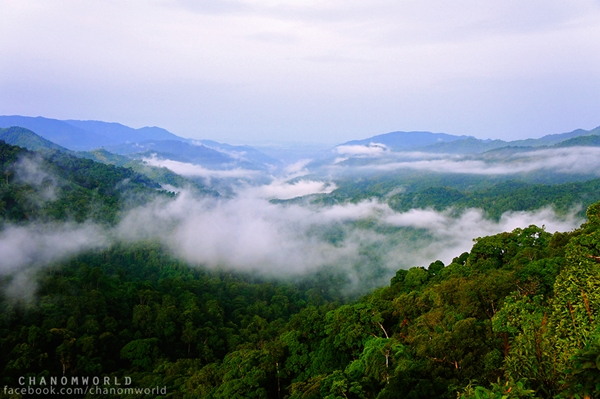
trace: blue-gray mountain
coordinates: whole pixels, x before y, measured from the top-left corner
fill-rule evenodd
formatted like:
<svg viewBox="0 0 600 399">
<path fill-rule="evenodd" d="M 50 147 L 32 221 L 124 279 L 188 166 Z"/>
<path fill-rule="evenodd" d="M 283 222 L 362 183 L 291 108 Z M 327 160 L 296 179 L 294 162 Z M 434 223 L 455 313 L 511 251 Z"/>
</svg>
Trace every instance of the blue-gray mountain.
<svg viewBox="0 0 600 399">
<path fill-rule="evenodd" d="M 340 145 L 368 145 L 372 143 L 378 143 L 383 144 L 392 150 L 399 151 L 403 151 L 410 150 L 438 143 L 444 143 L 467 139 L 470 136 L 457 136 L 444 133 L 435 133 L 420 131 L 416 131 L 406 132 L 398 131 L 378 135 L 365 139 L 349 141 Z"/>
<path fill-rule="evenodd" d="M 42 144 L 41 139 L 73 151 L 87 151 L 103 148 L 118 154 L 139 158 L 155 155 L 160 158 L 193 163 L 212 168 L 229 168 L 264 169 L 281 164 L 278 160 L 272 158 L 249 146 L 234 146 L 209 140 L 191 140 L 176 135 L 158 127 L 146 127 L 135 129 L 121 124 L 98 121 L 60 120 L 41 117 L 17 116 L 0 116 L 0 128 L 19 127 L 25 128 L 37 134 L 39 145 L 33 148 L 24 142 L 6 141 L 16 145 L 22 145 L 30 149 L 48 148 L 60 149 L 46 143 Z"/>
<path fill-rule="evenodd" d="M 11 116 L 0 116 L 0 127 L 21 126 L 38 134 L 41 138 L 70 150 L 85 151 L 102 148 L 114 153 L 138 159 L 153 156 L 163 159 L 167 159 L 196 164 L 215 169 L 240 168 L 258 170 L 270 170 L 274 167 L 280 166 L 284 163 L 250 146 L 236 146 L 220 143 L 210 140 L 194 140 L 183 138 L 158 127 L 146 127 L 135 129 L 121 124 L 98 121 L 61 120 L 40 117 Z M 494 140 L 483 140 L 472 137 L 419 131 L 386 133 L 360 140 L 354 140 L 339 145 L 328 151 L 317 151 L 302 158 L 311 158 L 317 160 L 308 165 L 311 169 L 330 164 L 340 155 L 349 158 L 339 165 L 355 166 L 369 164 L 375 161 L 366 159 L 362 153 L 352 153 L 351 149 L 339 147 L 348 146 L 368 146 L 372 144 L 384 144 L 381 148 L 388 152 L 418 151 L 441 154 L 481 154 L 489 151 L 518 152 L 526 148 L 578 145 L 590 146 L 597 145 L 594 137 L 586 140 L 582 137 L 600 135 L 600 127 L 588 131 L 581 129 L 566 133 L 547 135 L 541 138 L 512 141 Z M 30 138 L 21 138 L 29 144 L 6 141 L 32 148 L 33 143 Z M 36 138 L 36 149 L 41 147 L 52 148 Z"/>
<path fill-rule="evenodd" d="M 475 154 L 506 147 L 532 147 L 553 146 L 570 139 L 574 139 L 579 137 L 600 135 L 600 127 L 590 130 L 579 129 L 566 133 L 546 135 L 538 139 L 528 139 L 511 141 L 497 140 L 483 140 L 468 136 L 459 136 L 442 133 L 418 132 L 404 132 L 400 131 L 383 134 L 360 140 L 355 140 L 344 143 L 337 146 L 382 144 L 392 151 L 420 151 L 434 153 L 469 154 Z M 593 145 L 591 140 L 585 141 L 574 141 L 569 145 Z"/>
</svg>

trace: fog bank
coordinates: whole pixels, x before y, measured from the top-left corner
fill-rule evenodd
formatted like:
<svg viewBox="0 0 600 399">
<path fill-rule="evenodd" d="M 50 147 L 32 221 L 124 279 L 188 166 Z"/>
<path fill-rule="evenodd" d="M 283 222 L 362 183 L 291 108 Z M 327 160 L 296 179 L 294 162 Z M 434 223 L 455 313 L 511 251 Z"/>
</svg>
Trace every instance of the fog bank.
<svg viewBox="0 0 600 399">
<path fill-rule="evenodd" d="M 455 257 L 472 248 L 474 238 L 536 224 L 551 232 L 572 230 L 584 222 L 575 216 L 577 209 L 565 216 L 559 216 L 550 207 L 533 212 L 506 212 L 497 222 L 486 218 L 483 210 L 469 209 L 454 217 L 451 210 L 440 212 L 429 209 L 415 209 L 402 213 L 395 212 L 387 204 L 373 200 L 329 206 L 294 203 L 271 203 L 260 189 L 248 187 L 240 190 L 234 198 L 196 198 L 184 190 L 174 199 L 162 198 L 129 211 L 115 227 L 105 229 L 90 223 L 82 225 L 65 224 L 51 225 L 8 226 L 0 234 L 0 273 L 14 277 L 8 294 L 18 295 L 33 291 L 31 272 L 86 251 L 100 249 L 116 242 L 136 242 L 149 239 L 159 241 L 175 256 L 196 267 L 227 269 L 235 271 L 254 272 L 281 278 L 303 275 L 324 268 L 333 268 L 346 274 L 354 289 L 363 291 L 387 283 L 396 270 L 413 266 L 425 266 L 438 259 L 447 264 Z"/>
</svg>

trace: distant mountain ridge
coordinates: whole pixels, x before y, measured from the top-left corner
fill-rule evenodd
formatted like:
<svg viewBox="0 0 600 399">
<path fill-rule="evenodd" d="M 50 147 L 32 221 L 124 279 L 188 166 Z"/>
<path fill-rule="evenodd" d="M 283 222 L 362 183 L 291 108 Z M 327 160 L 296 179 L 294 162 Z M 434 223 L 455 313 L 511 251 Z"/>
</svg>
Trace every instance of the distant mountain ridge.
<svg viewBox="0 0 600 399">
<path fill-rule="evenodd" d="M 502 140 L 483 140 L 472 137 L 467 137 L 469 138 L 457 140 L 450 142 L 438 143 L 417 149 L 425 152 L 442 153 L 465 154 L 480 153 L 505 147 L 511 145 L 507 142 Z"/>
<path fill-rule="evenodd" d="M 198 164 L 210 167 L 226 168 L 237 167 L 256 169 L 268 169 L 282 165 L 282 162 L 250 146 L 235 146 L 210 140 L 196 140 L 184 138 L 158 127 L 145 127 L 137 129 L 113 122 L 70 120 L 59 120 L 41 117 L 13 116 L 0 116 L 0 129 L 15 126 L 22 127 L 61 147 L 76 151 L 88 151 L 100 148 L 104 148 L 112 152 L 137 158 L 154 154 L 162 158 Z M 466 154 L 481 154 L 485 152 L 505 148 L 525 148 L 553 146 L 570 139 L 575 139 L 579 137 L 600 135 L 600 127 L 590 130 L 578 129 L 571 132 L 547 135 L 537 139 L 528 139 L 511 141 L 497 140 L 482 140 L 471 136 L 421 131 L 399 131 L 381 134 L 358 140 L 353 140 L 337 145 L 334 149 L 345 146 L 367 146 L 378 143 L 395 152 L 414 151 L 433 153 Z M 579 139 L 564 145 L 594 145 L 592 139 L 583 140 Z M 332 156 L 330 151 L 326 154 L 311 154 L 311 158 L 324 160 Z M 351 154 L 353 149 L 345 149 L 337 152 Z M 35 145 L 50 147 L 38 140 Z"/>
<path fill-rule="evenodd" d="M 565 133 L 554 134 L 546 135 L 538 139 L 532 139 L 518 140 L 510 142 L 511 145 L 516 146 L 533 146 L 550 145 L 554 145 L 564 141 L 568 139 L 584 136 L 596 135 L 600 135 L 600 126 L 588 131 L 583 129 L 577 129 L 573 131 Z"/>
<path fill-rule="evenodd" d="M 14 126 L 22 127 L 30 130 L 47 140 L 72 150 L 87 150 L 105 145 L 106 139 L 96 133 L 90 132 L 67 123 L 63 121 L 41 117 L 9 116 L 0 116 L 0 127 L 6 128 Z"/>
<path fill-rule="evenodd" d="M 277 165 L 281 163 L 279 160 L 265 154 L 265 153 L 250 146 L 245 145 L 241 146 L 237 146 L 221 143 L 211 140 L 201 140 L 192 142 L 199 143 L 209 148 L 224 152 L 234 158 L 253 162 L 257 162 L 269 165 Z"/>
<path fill-rule="evenodd" d="M 191 163 L 197 163 L 220 164 L 233 162 L 235 160 L 226 154 L 207 147 L 203 145 L 195 145 L 185 142 L 174 140 L 148 140 L 140 142 L 121 144 L 114 146 L 107 146 L 106 150 L 119 154 L 137 157 L 155 154 L 162 158 Z"/>
<path fill-rule="evenodd" d="M 282 163 L 250 146 L 234 146 L 209 140 L 194 140 L 180 137 L 160 127 L 145 127 L 136 129 L 114 122 L 70 120 L 59 120 L 42 117 L 13 116 L 0 116 L 0 128 L 16 126 L 27 129 L 38 136 L 38 143 L 41 147 L 52 148 L 48 143 L 58 146 L 60 151 L 90 151 L 104 147 L 109 151 L 135 158 L 140 158 L 154 154 L 161 158 L 197 164 L 212 168 L 225 168 L 238 167 L 252 169 L 266 169 Z M 41 140 L 47 140 L 46 144 L 41 144 Z M 15 144 L 27 146 L 20 142 Z"/>
<path fill-rule="evenodd" d="M 136 142 L 144 140 L 178 140 L 183 141 L 187 140 L 160 128 L 154 127 L 146 127 L 138 129 L 131 128 L 117 123 L 113 123 L 97 121 L 59 120 L 41 117 L 14 116 L 0 116 L 0 127 L 20 126 L 29 129 L 44 138 L 71 150 L 90 150 L 106 146 L 130 142 Z"/>
<path fill-rule="evenodd" d="M 133 159 L 129 157 L 109 152 L 102 148 L 89 151 L 73 151 L 49 141 L 29 130 L 21 127 L 12 127 L 8 128 L 0 128 L 0 143 L 3 141 L 7 144 L 24 148 L 30 151 L 40 151 L 49 150 L 52 152 L 59 152 L 71 155 L 80 158 L 86 158 L 100 163 L 133 169 L 137 173 L 144 175 L 157 183 L 164 185 L 169 189 L 174 188 L 186 188 L 191 189 L 202 195 L 219 196 L 218 192 L 210 189 L 195 181 L 187 179 L 173 172 L 166 168 L 157 167 L 149 165 L 140 160 Z"/>
<path fill-rule="evenodd" d="M 377 135 L 369 138 L 358 140 L 353 140 L 339 145 L 339 146 L 364 145 L 368 145 L 371 143 L 378 143 L 383 144 L 393 150 L 399 151 L 403 151 L 426 146 L 438 143 L 450 142 L 467 139 L 468 138 L 473 138 L 469 136 L 459 136 L 442 133 L 434 133 L 422 131 L 411 131 L 409 132 L 399 131 Z"/>
<path fill-rule="evenodd" d="M 590 135 L 574 137 L 558 143 L 553 145 L 553 147 L 562 147 L 583 146 L 589 146 L 587 147 L 596 146 L 600 146 L 600 135 Z"/>
<path fill-rule="evenodd" d="M 147 140 L 173 140 L 186 141 L 187 139 L 178 136 L 162 128 L 156 127 L 144 127 L 136 129 L 120 124 L 121 123 L 96 121 L 64 120 L 68 123 L 74 126 L 94 133 L 113 140 L 115 136 L 119 138 L 118 142 L 135 142 Z M 122 141 L 123 137 L 128 140 Z"/>
<path fill-rule="evenodd" d="M 575 139 L 579 137 L 600 135 L 600 127 L 590 130 L 578 129 L 571 132 L 546 135 L 538 139 L 527 139 L 510 141 L 498 140 L 484 140 L 465 135 L 459 136 L 442 133 L 422 132 L 418 131 L 406 132 L 400 131 L 377 135 L 365 139 L 349 141 L 335 147 L 358 145 L 367 146 L 372 143 L 383 144 L 393 151 L 419 151 L 435 153 L 474 154 L 509 147 L 531 147 L 554 146 L 571 139 Z M 577 140 L 565 145 L 577 145 L 572 143 L 580 143 L 579 145 L 595 145 L 593 139 Z"/>
</svg>

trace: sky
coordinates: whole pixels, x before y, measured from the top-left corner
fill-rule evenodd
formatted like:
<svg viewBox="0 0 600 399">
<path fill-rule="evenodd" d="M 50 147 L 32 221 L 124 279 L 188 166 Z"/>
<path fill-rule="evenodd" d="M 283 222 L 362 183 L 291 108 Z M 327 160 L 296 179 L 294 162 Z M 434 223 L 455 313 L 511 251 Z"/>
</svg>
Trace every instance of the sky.
<svg viewBox="0 0 600 399">
<path fill-rule="evenodd" d="M 0 115 L 44 116 L 48 118 L 114 121 L 133 127 L 160 126 L 180 136 L 234 143 L 305 142 L 338 143 L 388 132 L 418 130 L 510 140 L 566 132 L 579 128 L 590 129 L 600 125 L 600 0 L 477 1 L 387 0 L 360 1 L 196 0 L 0 0 Z"/>
</svg>

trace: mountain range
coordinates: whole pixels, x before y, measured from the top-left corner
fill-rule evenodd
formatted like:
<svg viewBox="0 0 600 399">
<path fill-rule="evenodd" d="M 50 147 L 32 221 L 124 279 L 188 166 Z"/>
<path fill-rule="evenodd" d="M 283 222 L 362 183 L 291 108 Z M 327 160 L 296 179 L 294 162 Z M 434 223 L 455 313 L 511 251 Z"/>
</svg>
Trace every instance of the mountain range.
<svg viewBox="0 0 600 399">
<path fill-rule="evenodd" d="M 0 134 L 0 138 L 8 143 L 36 150 L 43 148 L 64 151 L 90 151 L 100 149 L 132 159 L 142 160 L 153 157 L 159 159 L 199 165 L 206 168 L 223 170 L 240 169 L 271 171 L 285 165 L 283 158 L 277 159 L 277 152 L 267 154 L 252 146 L 236 146 L 209 140 L 197 140 L 180 137 L 160 127 L 144 127 L 136 129 L 121 124 L 98 121 L 64 120 L 14 115 L 0 117 L 0 128 L 4 128 Z M 568 133 L 546 135 L 538 139 L 528 139 L 511 141 L 478 139 L 471 136 L 415 131 L 406 132 L 398 131 L 346 142 L 324 151 L 320 149 L 304 154 L 302 158 L 311 158 L 315 160 L 308 168 L 339 162 L 336 156 L 343 155 L 346 164 L 364 164 L 369 162 L 366 158 L 373 154 L 389 153 L 418 152 L 442 154 L 482 154 L 488 151 L 510 153 L 555 146 L 600 146 L 600 127 L 590 130 L 578 129 Z"/>
<path fill-rule="evenodd" d="M 528 139 L 509 141 L 488 139 L 484 140 L 469 136 L 459 136 L 442 133 L 436 133 L 415 131 L 407 132 L 398 131 L 379 135 L 364 139 L 345 142 L 335 147 L 360 145 L 365 146 L 372 144 L 382 144 L 392 151 L 420 151 L 434 153 L 469 154 L 474 154 L 505 147 L 532 147 L 553 146 L 570 139 L 575 139 L 579 137 L 600 135 L 600 126 L 590 130 L 578 129 L 571 132 L 546 135 L 538 139 Z M 592 141 L 579 141 L 580 145 L 591 145 Z"/>
<path fill-rule="evenodd" d="M 41 117 L 15 116 L 0 116 L 0 127 L 4 128 L 14 126 L 24 127 L 36 133 L 46 139 L 71 150 L 90 150 L 109 145 L 115 145 L 127 142 L 135 142 L 145 140 L 187 140 L 169 132 L 164 129 L 155 127 L 147 127 L 136 129 L 119 124 L 95 121 L 59 120 Z"/>
<path fill-rule="evenodd" d="M 0 116 L 0 128 L 22 127 L 28 130 L 19 130 L 21 137 L 14 132 L 10 138 L 3 133 L 8 143 L 36 150 L 42 148 L 77 151 L 89 151 L 101 148 L 116 154 L 125 155 L 131 158 L 140 159 L 155 156 L 159 158 L 197 164 L 212 168 L 221 169 L 241 168 L 262 170 L 281 163 L 279 161 L 249 146 L 236 146 L 220 143 L 210 140 L 194 140 L 181 137 L 158 127 L 146 127 L 135 129 L 121 124 L 98 121 L 60 120 L 41 117 L 30 117 L 18 116 Z"/>
<path fill-rule="evenodd" d="M 369 138 L 351 141 L 341 144 L 345 146 L 362 145 L 368 145 L 371 143 L 379 143 L 384 145 L 390 149 L 396 151 L 404 151 L 436 144 L 439 143 L 448 143 L 468 139 L 470 136 L 459 136 L 442 133 L 434 133 L 422 131 L 416 131 L 404 132 L 398 131 L 377 135 Z"/>
</svg>

